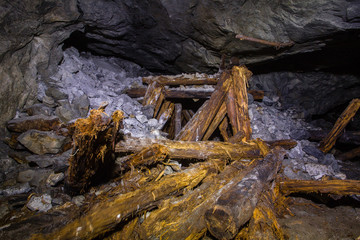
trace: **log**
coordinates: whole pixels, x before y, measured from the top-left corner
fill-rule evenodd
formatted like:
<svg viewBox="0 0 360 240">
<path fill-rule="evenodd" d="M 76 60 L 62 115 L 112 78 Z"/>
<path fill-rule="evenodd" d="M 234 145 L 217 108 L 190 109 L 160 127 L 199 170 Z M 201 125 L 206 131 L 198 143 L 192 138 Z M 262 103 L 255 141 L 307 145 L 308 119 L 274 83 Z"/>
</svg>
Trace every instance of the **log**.
<svg viewBox="0 0 360 240">
<path fill-rule="evenodd" d="M 35 116 L 24 117 L 15 119 L 13 119 L 7 122 L 7 129 L 11 131 L 20 133 L 25 132 L 31 129 L 34 129 L 42 131 L 48 131 L 55 130 L 59 129 L 62 123 L 58 117 L 52 116 L 39 115 L 35 115 Z"/>
<path fill-rule="evenodd" d="M 326 194 L 347 195 L 353 195 L 351 194 L 360 195 L 360 180 L 328 180 L 324 181 L 304 180 L 289 180 L 285 181 L 279 183 L 281 192 L 287 195 L 294 193 L 322 193 Z"/>
<path fill-rule="evenodd" d="M 91 207 L 86 214 L 54 232 L 45 236 L 40 234 L 34 235 L 31 239 L 93 239 L 101 236 L 105 233 L 110 232 L 121 222 L 137 213 L 153 208 L 158 205 L 159 201 L 171 194 L 186 188 L 191 189 L 200 183 L 215 166 L 213 162 L 206 162 L 197 164 L 181 172 L 169 175 L 157 182 L 150 183 L 135 191 L 120 195 L 99 203 Z"/>
<path fill-rule="evenodd" d="M 162 129 L 170 118 L 171 118 L 173 112 L 175 107 L 174 108 L 174 103 L 168 102 L 170 101 L 164 101 L 167 103 L 162 105 L 165 105 L 165 111 L 160 114 L 159 115 L 159 120 L 158 118 L 159 124 L 163 127 L 159 128 Z"/>
<path fill-rule="evenodd" d="M 182 126 L 181 121 L 182 123 L 181 113 L 182 115 L 182 104 L 180 103 L 176 103 L 175 106 L 175 120 L 174 133 L 175 137 L 181 130 Z"/>
<path fill-rule="evenodd" d="M 242 179 L 226 191 L 225 190 L 217 200 L 215 205 L 210 207 L 205 214 L 205 219 L 207 227 L 211 234 L 218 239 L 232 239 L 237 235 L 239 228 L 247 222 L 251 217 L 263 190 L 266 189 L 269 184 L 275 177 L 278 171 L 285 153 L 278 148 L 269 153 L 262 162 Z"/>
<path fill-rule="evenodd" d="M 219 127 L 220 132 L 225 142 L 228 142 L 230 137 L 229 136 L 228 132 L 227 131 L 229 124 L 228 118 L 226 117 L 224 117 L 224 118 L 220 124 Z"/>
<path fill-rule="evenodd" d="M 226 107 L 225 103 L 223 103 L 220 108 L 218 112 L 215 116 L 206 133 L 203 138 L 203 141 L 207 141 L 211 136 L 213 133 L 223 120 L 226 114 Z"/>
<path fill-rule="evenodd" d="M 340 116 L 336 122 L 333 128 L 323 141 L 320 142 L 320 144 L 319 149 L 325 153 L 327 153 L 335 144 L 336 140 L 342 133 L 344 129 L 349 122 L 354 116 L 360 107 L 360 99 L 353 99 L 348 106 Z"/>
<path fill-rule="evenodd" d="M 124 117 L 123 113 L 120 111 L 115 111 L 110 119 L 104 112 L 104 108 L 97 110 L 91 110 L 88 119 L 79 119 L 75 122 L 74 127 L 75 128 L 73 138 L 74 144 L 71 156 L 69 160 L 69 166 L 65 186 L 66 190 L 71 194 L 76 194 L 85 192 L 91 185 L 107 178 L 111 175 L 114 165 L 114 160 L 111 156 L 114 150 L 116 135 L 120 127 L 121 122 Z"/>
<path fill-rule="evenodd" d="M 139 234 L 141 239 L 200 239 L 206 234 L 206 226 L 203 216 L 208 208 L 215 203 L 216 199 L 222 195 L 223 191 L 234 185 L 236 181 L 238 181 L 242 178 L 259 164 L 260 160 L 256 160 L 245 166 L 236 160 L 233 164 L 227 166 L 218 174 L 209 175 L 199 187 L 179 198 L 169 199 L 163 202 L 158 209 L 151 212 L 150 216 L 146 218 L 142 224 L 135 230 Z"/>
<path fill-rule="evenodd" d="M 252 74 L 245 66 L 239 67 L 235 65 L 232 69 L 231 80 L 231 86 L 227 92 L 226 101 L 226 106 L 227 112 L 233 132 L 233 135 L 235 135 L 239 132 L 243 132 L 245 141 L 251 138 L 251 132 L 250 120 L 248 110 L 248 104 L 247 89 L 248 80 Z"/>
<path fill-rule="evenodd" d="M 163 85 L 167 85 L 171 86 L 178 85 L 216 85 L 218 81 L 218 77 L 216 75 L 215 77 L 209 76 L 205 74 L 183 74 L 181 75 L 177 75 L 173 76 L 169 75 L 165 76 L 155 76 L 143 77 L 142 79 L 143 83 L 151 84 L 151 83 L 155 81 Z"/>
<path fill-rule="evenodd" d="M 266 142 L 270 149 L 271 148 L 275 148 L 277 146 L 281 147 L 287 150 L 289 150 L 297 146 L 297 141 L 290 139 L 284 139 L 282 140 L 266 141 Z"/>
<path fill-rule="evenodd" d="M 360 145 L 360 132 L 354 131 L 345 131 L 337 140 L 337 142 L 344 144 L 349 144 Z M 312 130 L 314 131 L 309 131 L 310 135 L 309 141 L 320 141 L 324 139 L 329 133 L 329 132 L 322 130 Z"/>
<path fill-rule="evenodd" d="M 182 99 L 189 99 L 193 98 L 202 99 L 210 98 L 213 91 L 205 90 L 193 90 L 181 89 L 183 90 L 175 89 L 165 89 L 163 90 L 165 98 L 172 99 L 177 99 L 175 98 Z M 125 93 L 131 97 L 134 98 L 144 97 L 146 90 L 145 88 L 130 88 L 132 89 L 128 89 Z M 258 90 L 249 90 L 248 93 L 252 95 L 253 95 L 254 100 L 258 100 L 259 101 L 263 99 L 264 95 L 264 91 Z"/>
<path fill-rule="evenodd" d="M 234 144 L 222 142 L 206 141 L 194 142 L 196 141 L 183 141 L 163 140 L 149 139 L 131 138 L 127 137 L 126 140 L 117 143 L 115 152 L 120 153 L 127 153 L 140 152 L 143 148 L 147 148 L 154 144 L 158 144 L 168 148 L 168 157 L 175 160 L 188 159 L 192 159 L 200 161 L 210 159 L 227 159 L 248 161 L 248 159 L 258 159 L 264 157 L 266 154 L 259 145 L 259 141 L 250 141 L 246 143 L 242 142 L 243 143 Z"/>
<path fill-rule="evenodd" d="M 336 158 L 340 160 L 347 161 L 345 160 L 350 160 L 360 156 L 360 147 L 356 147 L 358 148 L 355 148 L 345 153 L 343 153 L 337 156 Z"/>
<path fill-rule="evenodd" d="M 229 72 L 223 72 L 217 86 L 210 99 L 203 104 L 203 105 L 196 113 L 188 123 L 184 126 L 182 130 L 175 138 L 176 140 L 191 141 L 200 141 L 203 137 L 212 121 L 222 104 L 225 97 L 226 93 L 229 89 L 231 82 L 231 76 Z"/>
<path fill-rule="evenodd" d="M 162 103 L 164 99 L 164 96 L 163 91 L 164 87 L 158 83 L 156 82 L 154 82 L 150 84 L 147 89 L 144 97 L 143 104 L 145 106 L 150 105 L 154 106 L 154 113 L 153 117 L 156 117 Z"/>
</svg>

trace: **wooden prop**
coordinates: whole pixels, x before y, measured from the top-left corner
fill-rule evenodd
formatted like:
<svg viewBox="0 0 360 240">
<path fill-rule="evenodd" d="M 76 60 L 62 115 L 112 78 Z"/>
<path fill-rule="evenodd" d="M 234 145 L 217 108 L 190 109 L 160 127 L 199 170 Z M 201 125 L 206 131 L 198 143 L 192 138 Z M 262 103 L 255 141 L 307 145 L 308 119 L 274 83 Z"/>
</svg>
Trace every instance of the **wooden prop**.
<svg viewBox="0 0 360 240">
<path fill-rule="evenodd" d="M 175 124 L 174 129 L 175 137 L 181 130 L 182 126 L 181 121 L 182 123 L 181 113 L 182 115 L 182 104 L 180 103 L 176 103 L 175 106 L 175 115 L 174 124 Z"/>
<path fill-rule="evenodd" d="M 247 41 L 254 42 L 258 43 L 275 47 L 277 49 L 285 47 L 290 47 L 294 45 L 295 43 L 292 41 L 287 42 L 283 43 L 279 42 L 275 42 L 266 40 L 249 37 L 241 34 L 239 34 L 235 36 L 235 37 L 241 40 L 245 40 Z"/>
<path fill-rule="evenodd" d="M 325 139 L 320 143 L 319 149 L 325 153 L 327 153 L 335 144 L 336 140 L 342 133 L 344 129 L 349 122 L 354 116 L 360 107 L 360 99 L 353 99 L 348 106 L 340 116 L 332 129 Z"/>
<path fill-rule="evenodd" d="M 206 133 L 203 138 L 203 141 L 207 141 L 218 127 L 223 120 L 226 114 L 226 107 L 225 103 L 223 103 L 220 108 L 218 112 L 215 116 Z"/>
<path fill-rule="evenodd" d="M 201 141 L 207 129 L 220 108 L 222 104 L 225 97 L 227 91 L 228 91 L 231 84 L 231 75 L 227 72 L 223 72 L 217 86 L 210 99 L 203 104 L 203 105 L 175 138 L 175 140 L 192 141 Z"/>
<path fill-rule="evenodd" d="M 324 193 L 328 194 L 347 195 L 353 195 L 351 194 L 360 195 L 360 180 L 327 180 L 323 181 L 303 180 L 289 180 L 287 181 L 280 182 L 280 189 L 284 194 L 288 195 L 292 193 Z"/>
<path fill-rule="evenodd" d="M 82 193 L 86 191 L 90 185 L 104 179 L 108 178 L 111 174 L 114 164 L 114 160 L 111 156 L 114 150 L 115 145 L 116 135 L 120 127 L 121 122 L 124 117 L 123 113 L 120 111 L 115 111 L 111 118 L 107 116 L 103 109 L 91 110 L 88 119 L 79 119 L 75 122 L 73 140 L 74 144 L 72 154 L 69 160 L 69 165 L 67 177 L 65 183 L 66 189 L 73 194 Z"/>
<path fill-rule="evenodd" d="M 276 148 L 266 156 L 264 160 L 243 178 L 235 183 L 232 187 L 223 192 L 216 201 L 215 205 L 210 207 L 205 214 L 205 219 L 207 227 L 211 234 L 218 239 L 232 239 L 237 235 L 239 228 L 249 220 L 253 214 L 255 208 L 264 188 L 268 188 L 269 184 L 275 177 L 279 169 L 285 153 L 280 148 Z"/>
<path fill-rule="evenodd" d="M 164 99 L 164 96 L 163 91 L 164 87 L 160 84 L 156 82 L 152 82 L 148 87 L 145 94 L 143 102 L 143 106 L 150 105 L 154 106 L 154 113 L 153 117 L 156 117 Z"/>
<path fill-rule="evenodd" d="M 174 103 L 168 102 L 170 101 L 165 101 L 164 106 L 164 111 L 160 114 L 159 114 L 158 118 L 159 124 L 163 127 L 159 128 L 162 129 L 170 118 L 171 118 L 173 112 L 175 107 L 174 108 Z"/>
<path fill-rule="evenodd" d="M 219 127 L 220 132 L 225 142 L 228 142 L 230 137 L 229 136 L 228 132 L 227 131 L 229 124 L 228 118 L 226 117 L 224 117 L 224 118 L 220 124 Z"/>
<path fill-rule="evenodd" d="M 248 112 L 248 106 L 247 89 L 248 80 L 252 74 L 245 66 L 239 67 L 235 65 L 232 69 L 231 80 L 231 86 L 227 93 L 226 102 L 226 106 L 227 112 L 233 131 L 233 135 L 236 135 L 238 132 L 242 132 L 245 141 L 251 138 L 251 132 L 250 120 Z"/>
<path fill-rule="evenodd" d="M 92 239 L 99 237 L 103 234 L 111 231 L 121 222 L 137 213 L 156 207 L 161 199 L 163 199 L 169 195 L 182 190 L 186 188 L 191 189 L 200 183 L 208 174 L 210 170 L 215 168 L 214 163 L 208 162 L 197 164 L 184 171 L 167 176 L 157 182 L 150 183 L 135 191 L 120 195 L 99 203 L 91 207 L 86 214 L 70 223 L 58 230 L 48 235 L 34 235 L 31 239 Z"/>
<path fill-rule="evenodd" d="M 192 159 L 200 161 L 200 160 L 215 159 L 227 159 L 243 161 L 248 161 L 248 159 L 256 159 L 264 157 L 267 153 L 260 145 L 259 141 L 250 141 L 246 143 L 231 144 L 231 143 L 208 141 L 201 141 L 197 142 L 193 141 L 183 141 L 161 140 L 150 139 L 130 138 L 126 138 L 126 140 L 119 142 L 116 146 L 116 153 L 127 153 L 138 152 L 145 148 L 151 147 L 154 144 L 158 144 L 167 148 L 168 152 L 168 157 L 171 159 Z"/>
</svg>

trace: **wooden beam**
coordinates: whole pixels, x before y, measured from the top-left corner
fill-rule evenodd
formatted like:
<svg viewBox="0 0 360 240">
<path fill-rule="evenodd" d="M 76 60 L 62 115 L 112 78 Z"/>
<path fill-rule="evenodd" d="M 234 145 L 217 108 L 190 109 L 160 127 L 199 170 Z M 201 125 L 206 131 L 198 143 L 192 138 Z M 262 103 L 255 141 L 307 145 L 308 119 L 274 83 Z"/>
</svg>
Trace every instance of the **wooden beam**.
<svg viewBox="0 0 360 240">
<path fill-rule="evenodd" d="M 215 116 L 206 133 L 203 138 L 203 141 L 207 141 L 211 136 L 213 133 L 223 120 L 226 114 L 226 107 L 225 103 L 223 103 L 220 108 L 218 112 Z"/>
<path fill-rule="evenodd" d="M 225 142 L 228 142 L 230 137 L 229 136 L 228 132 L 227 131 L 228 125 L 229 127 L 229 122 L 227 117 L 225 116 L 219 126 L 219 129 L 222 136 Z"/>
<path fill-rule="evenodd" d="M 287 181 L 280 182 L 280 189 L 284 194 L 288 195 L 292 193 L 322 193 L 327 194 L 348 195 L 360 195 L 360 180 L 328 180 L 324 181 L 304 180 L 289 180 Z"/>
<path fill-rule="evenodd" d="M 181 130 L 182 126 L 181 124 L 182 120 L 181 116 L 182 112 L 182 104 L 180 103 L 176 103 L 175 106 L 175 121 L 174 119 L 175 123 L 174 133 L 175 137 Z"/>
<path fill-rule="evenodd" d="M 212 77 L 205 74 L 184 74 L 180 75 L 168 75 L 143 77 L 142 81 L 145 83 L 150 84 L 155 81 L 163 85 L 170 85 L 168 86 L 177 85 L 216 85 L 218 81 L 218 77 Z"/>
<path fill-rule="evenodd" d="M 360 99 L 353 99 L 348 106 L 340 116 L 336 122 L 334 126 L 330 132 L 322 142 L 320 142 L 320 146 L 319 149 L 325 153 L 326 153 L 334 146 L 337 139 L 342 133 L 344 129 L 349 122 L 354 116 L 360 107 Z"/>
</svg>

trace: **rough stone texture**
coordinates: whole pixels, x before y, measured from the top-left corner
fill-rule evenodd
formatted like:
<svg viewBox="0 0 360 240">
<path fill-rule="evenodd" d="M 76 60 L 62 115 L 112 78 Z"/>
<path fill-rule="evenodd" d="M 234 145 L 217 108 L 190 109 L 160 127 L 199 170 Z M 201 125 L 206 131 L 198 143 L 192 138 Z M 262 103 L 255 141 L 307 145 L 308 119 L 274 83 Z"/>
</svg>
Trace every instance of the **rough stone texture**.
<svg viewBox="0 0 360 240">
<path fill-rule="evenodd" d="M 16 110 L 33 104 L 36 99 L 37 93 L 37 81 L 46 80 L 51 72 L 55 69 L 56 65 L 62 57 L 61 50 L 61 44 L 69 35 L 73 30 L 81 28 L 81 25 L 76 25 L 75 20 L 80 16 L 76 4 L 77 0 L 67 0 L 61 1 L 51 0 L 45 1 L 41 0 L 13 1 L 0 0 L 0 64 L 1 68 L 0 75 L 0 124 L 1 126 L 15 115 Z"/>
<path fill-rule="evenodd" d="M 10 131 L 19 132 L 24 132 L 33 129 L 44 131 L 57 130 L 55 129 L 60 127 L 61 123 L 60 119 L 54 116 L 36 115 L 34 116 L 24 117 L 11 120 L 7 123 L 7 127 Z"/>
<path fill-rule="evenodd" d="M 26 205 L 31 211 L 35 211 L 46 212 L 52 208 L 51 200 L 52 200 L 51 196 L 47 194 L 44 194 L 38 197 L 36 196 L 32 196 L 29 201 Z"/>
<path fill-rule="evenodd" d="M 60 136 L 52 132 L 41 131 L 35 130 L 30 130 L 28 131 L 23 133 L 17 138 L 19 142 L 32 152 L 36 154 L 42 155 L 47 153 L 51 153 L 55 154 L 60 152 L 65 141 L 66 137 Z"/>
</svg>

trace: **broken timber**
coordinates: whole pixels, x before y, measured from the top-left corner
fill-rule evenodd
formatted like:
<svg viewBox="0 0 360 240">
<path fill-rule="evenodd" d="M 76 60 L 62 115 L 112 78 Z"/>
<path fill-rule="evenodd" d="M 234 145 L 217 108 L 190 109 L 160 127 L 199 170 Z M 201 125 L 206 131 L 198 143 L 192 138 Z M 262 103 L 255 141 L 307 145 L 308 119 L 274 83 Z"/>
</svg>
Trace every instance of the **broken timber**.
<svg viewBox="0 0 360 240">
<path fill-rule="evenodd" d="M 333 147 L 335 143 L 337 138 L 341 135 L 344 129 L 349 122 L 354 116 L 360 107 L 360 99 L 353 99 L 348 106 L 340 116 L 334 125 L 332 129 L 326 137 L 320 144 L 320 145 L 319 149 L 325 153 L 326 153 Z"/>
<path fill-rule="evenodd" d="M 120 153 L 129 153 L 140 152 L 142 149 L 147 148 L 155 144 L 162 145 L 167 149 L 169 159 L 195 159 L 199 160 L 216 159 L 230 159 L 234 160 L 255 159 L 262 158 L 267 154 L 260 145 L 258 141 L 252 141 L 235 144 L 222 142 L 208 141 L 183 141 L 161 140 L 148 139 L 130 138 L 126 138 L 126 141 L 121 141 L 116 145 L 115 152 Z"/>
</svg>

